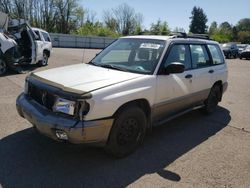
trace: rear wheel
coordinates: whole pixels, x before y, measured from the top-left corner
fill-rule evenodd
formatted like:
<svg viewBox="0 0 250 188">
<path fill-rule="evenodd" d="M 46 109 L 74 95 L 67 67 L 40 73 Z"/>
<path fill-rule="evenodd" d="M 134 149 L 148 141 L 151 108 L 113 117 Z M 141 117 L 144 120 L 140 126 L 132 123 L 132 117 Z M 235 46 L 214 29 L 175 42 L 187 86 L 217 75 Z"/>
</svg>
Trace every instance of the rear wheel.
<svg viewBox="0 0 250 188">
<path fill-rule="evenodd" d="M 7 66 L 5 61 L 4 60 L 0 58 L 0 75 L 1 75 L 5 74 L 7 70 Z"/>
<path fill-rule="evenodd" d="M 214 85 L 210 91 L 210 93 L 208 97 L 205 102 L 205 106 L 204 109 L 207 114 L 209 114 L 213 113 L 216 109 L 219 102 L 222 94 L 221 91 L 220 86 L 218 85 Z"/>
<path fill-rule="evenodd" d="M 107 151 L 114 156 L 119 158 L 124 157 L 131 153 L 135 151 L 138 146 L 142 143 L 145 135 L 146 129 L 146 118 L 145 114 L 141 108 L 134 106 L 129 106 L 127 107 L 126 107 L 117 114 L 112 128 L 110 134 L 108 142 L 106 148 Z"/>
<path fill-rule="evenodd" d="M 45 52 L 43 52 L 43 58 L 40 62 L 39 60 L 39 66 L 47 66 L 48 64 L 48 54 Z"/>
</svg>

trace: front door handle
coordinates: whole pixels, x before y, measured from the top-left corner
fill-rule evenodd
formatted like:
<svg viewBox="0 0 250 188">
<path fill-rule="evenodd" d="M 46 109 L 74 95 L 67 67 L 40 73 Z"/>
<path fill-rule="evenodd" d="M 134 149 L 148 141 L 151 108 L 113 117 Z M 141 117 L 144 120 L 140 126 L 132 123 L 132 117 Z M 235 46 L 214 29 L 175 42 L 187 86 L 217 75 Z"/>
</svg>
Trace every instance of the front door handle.
<svg viewBox="0 0 250 188">
<path fill-rule="evenodd" d="M 189 79 L 193 77 L 191 74 L 188 74 L 184 77 L 187 79 Z"/>
<path fill-rule="evenodd" d="M 214 73 L 214 70 L 210 70 L 208 71 L 210 74 Z"/>
</svg>

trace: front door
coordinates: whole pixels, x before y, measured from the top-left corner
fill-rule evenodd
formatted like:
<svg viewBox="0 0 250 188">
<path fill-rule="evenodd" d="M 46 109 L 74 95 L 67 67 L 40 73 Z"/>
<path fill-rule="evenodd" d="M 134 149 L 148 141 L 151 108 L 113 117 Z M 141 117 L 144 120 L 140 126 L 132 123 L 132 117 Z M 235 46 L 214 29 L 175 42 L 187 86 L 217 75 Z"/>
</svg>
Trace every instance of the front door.
<svg viewBox="0 0 250 188">
<path fill-rule="evenodd" d="M 185 64 L 185 71 L 179 74 L 161 75 L 157 75 L 157 81 L 156 94 L 155 105 L 153 109 L 153 121 L 158 122 L 163 120 L 169 116 L 179 112 L 184 109 L 188 107 L 192 104 L 192 98 L 189 98 L 193 91 L 192 84 L 192 79 L 191 61 L 189 47 L 188 45 L 180 44 L 172 44 L 169 52 L 165 58 L 164 57 L 163 63 L 161 67 L 163 68 L 170 64 L 174 62 L 179 62 Z"/>
</svg>

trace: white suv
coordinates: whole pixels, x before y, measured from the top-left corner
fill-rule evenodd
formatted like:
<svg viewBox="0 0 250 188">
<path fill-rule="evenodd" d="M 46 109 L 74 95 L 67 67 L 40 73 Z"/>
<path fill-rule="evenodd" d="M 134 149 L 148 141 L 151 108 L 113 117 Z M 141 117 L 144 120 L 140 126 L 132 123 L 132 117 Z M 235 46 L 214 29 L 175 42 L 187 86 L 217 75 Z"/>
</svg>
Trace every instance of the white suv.
<svg viewBox="0 0 250 188">
<path fill-rule="evenodd" d="M 31 28 L 25 20 L 21 19 L 15 20 L 17 19 L 10 20 L 7 25 L 1 24 L 1 18 L 0 21 L 0 29 L 6 30 L 6 26 L 9 29 L 4 33 L 0 33 L 0 75 L 4 74 L 8 68 L 15 70 L 21 70 L 19 65 L 34 64 L 38 64 L 41 66 L 46 66 L 48 63 L 48 59 L 50 56 L 52 50 L 52 46 L 51 41 L 49 34 L 45 31 L 37 28 Z M 7 20 L 7 14 L 6 17 Z"/>
<path fill-rule="evenodd" d="M 201 108 L 208 113 L 212 113 L 216 108 L 218 103 L 227 87 L 227 66 L 222 52 L 218 43 L 207 39 L 202 36 L 188 36 L 184 33 L 171 36 L 137 36 L 123 37 L 114 42 L 100 53 L 88 64 L 81 64 L 52 69 L 31 74 L 26 78 L 25 91 L 17 99 L 17 110 L 20 115 L 30 121 L 39 132 L 59 141 L 68 141 L 72 143 L 96 143 L 104 145 L 109 152 L 118 157 L 123 157 L 134 151 L 143 140 L 147 128 L 164 123 L 177 116 L 194 109 Z"/>
<path fill-rule="evenodd" d="M 50 57 L 52 50 L 52 44 L 50 36 L 48 32 L 39 28 L 34 28 L 33 26 L 32 30 L 36 33 L 37 37 L 36 39 L 37 47 L 37 51 L 39 51 L 38 54 L 42 57 L 37 57 L 37 59 L 41 59 L 39 63 L 40 63 L 41 66 L 46 66 L 48 63 L 48 58 Z"/>
</svg>

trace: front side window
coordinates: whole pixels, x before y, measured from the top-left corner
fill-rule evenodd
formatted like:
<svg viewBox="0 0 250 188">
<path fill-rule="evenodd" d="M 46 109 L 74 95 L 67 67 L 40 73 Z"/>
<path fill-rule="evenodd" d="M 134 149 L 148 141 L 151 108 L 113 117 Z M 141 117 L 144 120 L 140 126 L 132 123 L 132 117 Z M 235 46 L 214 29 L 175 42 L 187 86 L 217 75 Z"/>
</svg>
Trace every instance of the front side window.
<svg viewBox="0 0 250 188">
<path fill-rule="evenodd" d="M 218 46 L 216 45 L 207 45 L 212 57 L 213 63 L 214 64 L 220 64 L 224 63 L 224 59 L 222 54 Z"/>
<path fill-rule="evenodd" d="M 40 36 L 39 31 L 34 31 L 36 35 L 37 38 L 35 39 L 41 41 L 41 37 Z"/>
<path fill-rule="evenodd" d="M 187 45 L 180 44 L 176 44 L 172 46 L 165 62 L 164 63 L 164 67 L 168 67 L 166 66 L 172 63 L 177 62 L 181 63 L 185 65 L 185 70 L 187 70 L 191 68 L 191 61 L 190 56 L 189 49 Z"/>
<path fill-rule="evenodd" d="M 193 44 L 195 45 L 190 45 L 191 54 L 192 60 L 192 64 L 193 68 L 201 68 L 205 67 L 210 66 L 210 60 L 206 49 L 204 45 Z"/>
<path fill-rule="evenodd" d="M 125 38 L 121 38 L 102 51 L 99 55 L 94 58 L 90 63 L 96 66 L 98 66 L 115 69 L 123 71 L 138 73 L 145 74 L 153 74 L 153 73 L 165 47 L 165 40 L 147 39 Z"/>
</svg>

